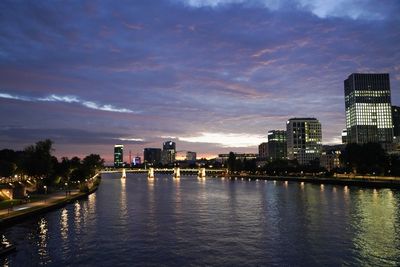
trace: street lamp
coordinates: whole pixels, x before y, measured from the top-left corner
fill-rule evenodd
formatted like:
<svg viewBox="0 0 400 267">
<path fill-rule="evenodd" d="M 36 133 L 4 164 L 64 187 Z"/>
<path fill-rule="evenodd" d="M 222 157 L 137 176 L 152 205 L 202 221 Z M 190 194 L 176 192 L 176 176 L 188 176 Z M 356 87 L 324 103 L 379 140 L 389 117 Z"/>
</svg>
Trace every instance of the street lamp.
<svg viewBox="0 0 400 267">
<path fill-rule="evenodd" d="M 46 203 L 47 197 L 47 187 L 45 184 L 44 187 L 43 187 L 45 191 L 45 198 L 44 202 Z"/>
<path fill-rule="evenodd" d="M 66 197 L 68 194 L 68 184 L 66 181 L 65 183 Z"/>
</svg>

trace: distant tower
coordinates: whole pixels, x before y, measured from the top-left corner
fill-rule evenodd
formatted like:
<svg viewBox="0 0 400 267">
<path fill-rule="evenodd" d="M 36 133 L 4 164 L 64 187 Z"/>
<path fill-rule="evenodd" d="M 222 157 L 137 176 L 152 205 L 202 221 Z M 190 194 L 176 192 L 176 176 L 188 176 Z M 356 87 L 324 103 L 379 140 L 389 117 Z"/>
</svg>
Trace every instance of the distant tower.
<svg viewBox="0 0 400 267">
<path fill-rule="evenodd" d="M 291 118 L 287 123 L 287 155 L 290 160 L 296 159 L 300 165 L 306 165 L 316 158 L 320 158 L 322 150 L 322 139 L 321 124 L 317 119 L 313 118 Z"/>
<path fill-rule="evenodd" d="M 381 74 L 368 74 L 352 73 L 344 82 L 345 104 L 346 114 L 347 142 L 361 144 L 371 142 L 380 143 L 384 149 L 390 150 L 392 146 L 393 138 L 392 109 L 391 104 L 391 96 L 389 74 L 385 73 Z"/>
<path fill-rule="evenodd" d="M 123 165 L 123 150 L 124 146 L 118 144 L 114 146 L 114 167 L 122 167 Z"/>
<path fill-rule="evenodd" d="M 163 143 L 162 160 L 162 164 L 166 165 L 168 164 L 172 164 L 175 162 L 176 150 L 176 146 L 175 142 L 169 141 Z"/>
<path fill-rule="evenodd" d="M 287 157 L 287 146 L 286 135 L 286 131 L 282 130 L 270 130 L 272 131 L 268 131 L 268 158 L 271 160 L 278 160 L 286 159 Z"/>
</svg>

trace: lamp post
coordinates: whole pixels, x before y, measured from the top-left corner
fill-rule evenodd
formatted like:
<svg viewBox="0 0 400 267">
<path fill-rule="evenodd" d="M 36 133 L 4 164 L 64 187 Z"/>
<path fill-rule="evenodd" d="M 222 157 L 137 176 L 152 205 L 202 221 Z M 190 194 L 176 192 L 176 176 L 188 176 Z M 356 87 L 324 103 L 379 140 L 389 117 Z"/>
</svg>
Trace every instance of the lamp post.
<svg viewBox="0 0 400 267">
<path fill-rule="evenodd" d="M 68 184 L 66 181 L 65 183 L 66 196 L 67 198 L 68 192 Z"/>
<path fill-rule="evenodd" d="M 43 187 L 45 191 L 45 197 L 44 201 L 46 204 L 47 196 L 47 187 L 45 184 L 44 187 Z"/>
</svg>

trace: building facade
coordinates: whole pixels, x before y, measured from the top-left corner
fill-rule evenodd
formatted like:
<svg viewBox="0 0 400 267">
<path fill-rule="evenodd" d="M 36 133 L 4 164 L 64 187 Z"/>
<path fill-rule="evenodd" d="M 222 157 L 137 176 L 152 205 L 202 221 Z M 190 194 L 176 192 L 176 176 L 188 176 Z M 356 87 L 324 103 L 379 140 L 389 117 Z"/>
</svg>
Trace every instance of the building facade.
<svg viewBox="0 0 400 267">
<path fill-rule="evenodd" d="M 144 159 L 144 163 L 147 164 L 153 165 L 157 165 L 161 163 L 161 149 L 159 148 L 145 148 L 143 153 Z"/>
<path fill-rule="evenodd" d="M 297 160 L 299 164 L 304 165 L 309 164 L 311 160 L 319 159 L 321 154 L 322 148 L 322 139 L 321 124 L 317 119 L 313 118 L 292 118 L 287 121 L 287 153 L 288 159 L 293 160 Z"/>
<path fill-rule="evenodd" d="M 342 132 L 341 136 L 342 140 L 342 144 L 347 144 L 348 143 L 347 138 L 347 129 L 344 129 Z"/>
<path fill-rule="evenodd" d="M 385 73 L 381 74 L 368 74 L 352 73 L 344 82 L 345 102 L 346 116 L 347 142 L 361 144 L 371 142 L 380 143 L 385 150 L 390 150 L 393 140 L 393 126 L 392 119 L 391 96 L 389 74 Z"/>
<path fill-rule="evenodd" d="M 196 152 L 188 151 L 187 150 L 186 157 L 186 161 L 188 161 L 190 163 L 195 163 L 197 158 L 197 156 Z"/>
<path fill-rule="evenodd" d="M 258 146 L 259 155 L 259 158 L 262 160 L 267 160 L 268 158 L 268 143 L 266 142 L 262 143 Z"/>
<path fill-rule="evenodd" d="M 287 159 L 287 146 L 286 135 L 286 131 L 282 130 L 270 130 L 272 131 L 268 131 L 268 159 L 272 161 L 277 160 Z"/>
<path fill-rule="evenodd" d="M 123 159 L 123 150 L 124 146 L 119 144 L 118 144 L 114 146 L 114 167 L 123 167 L 124 162 Z"/>
<path fill-rule="evenodd" d="M 169 141 L 163 143 L 162 159 L 161 160 L 163 165 L 169 165 L 174 163 L 176 159 L 175 160 L 176 154 L 176 146 L 175 142 Z"/>
</svg>

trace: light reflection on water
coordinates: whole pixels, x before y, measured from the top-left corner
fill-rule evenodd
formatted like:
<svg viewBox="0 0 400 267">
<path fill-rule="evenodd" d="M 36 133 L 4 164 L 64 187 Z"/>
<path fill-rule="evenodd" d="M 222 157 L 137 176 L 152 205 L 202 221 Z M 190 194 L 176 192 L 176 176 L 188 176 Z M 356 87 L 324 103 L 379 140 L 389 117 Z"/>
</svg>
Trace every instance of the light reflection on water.
<svg viewBox="0 0 400 267">
<path fill-rule="evenodd" d="M 116 175 L 104 175 L 99 190 L 85 200 L 77 201 L 63 208 L 1 231 L 8 239 L 17 244 L 18 252 L 0 260 L 0 266 L 46 265 L 53 266 L 69 265 L 74 266 L 93 265 L 93 259 L 105 266 L 119 265 L 132 266 L 154 265 L 175 266 L 193 265 L 198 266 L 211 265 L 226 266 L 289 265 L 368 265 L 373 266 L 390 265 L 395 266 L 400 264 L 400 192 L 387 189 L 362 189 L 354 187 L 309 184 L 292 182 L 215 179 L 201 179 L 194 176 L 183 176 L 179 179 L 174 179 L 169 175 L 157 175 L 153 180 L 141 175 L 129 174 L 125 180 Z"/>
</svg>

